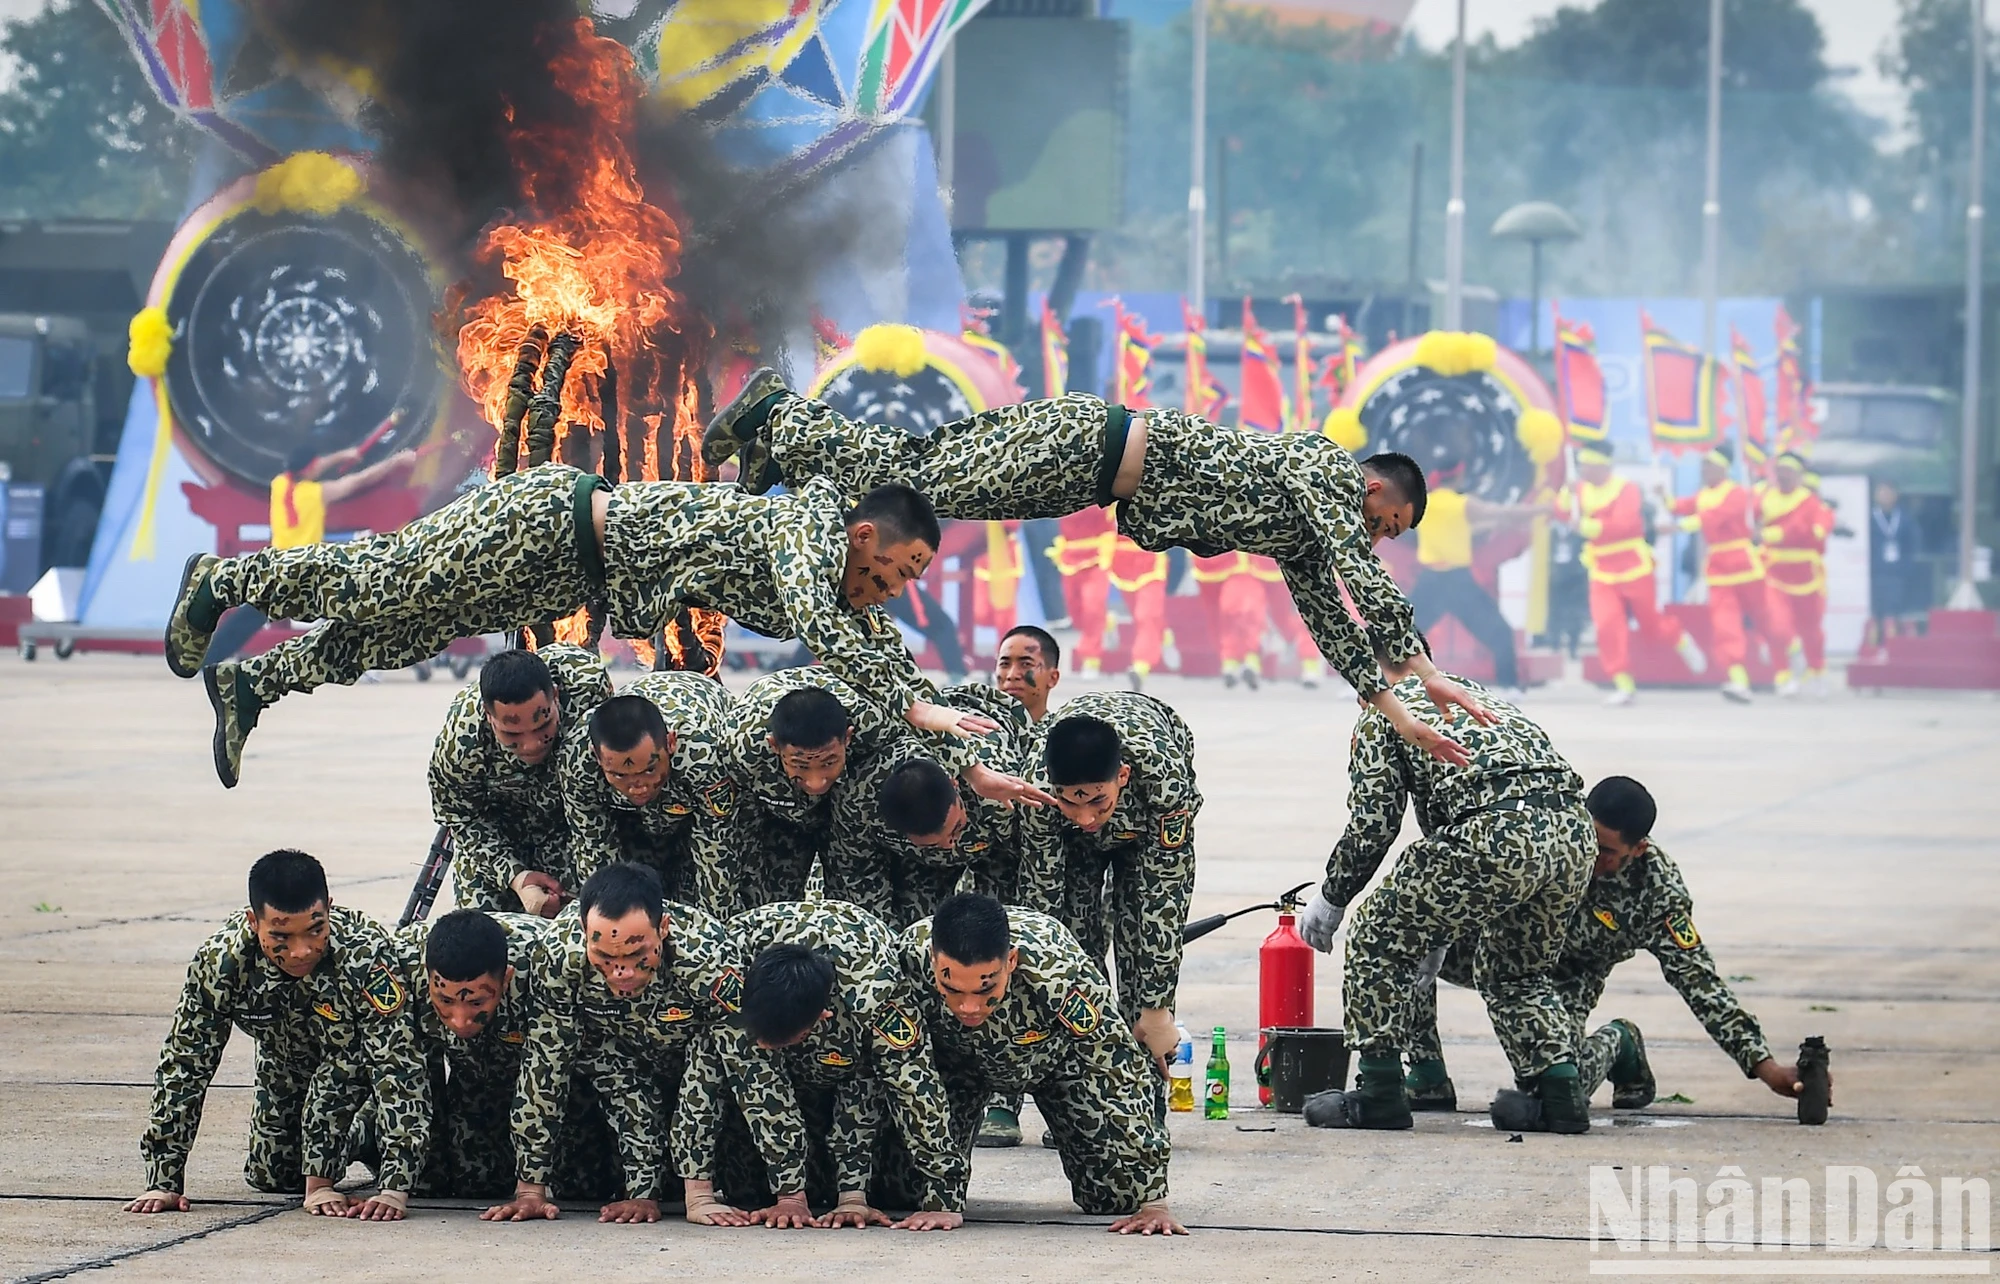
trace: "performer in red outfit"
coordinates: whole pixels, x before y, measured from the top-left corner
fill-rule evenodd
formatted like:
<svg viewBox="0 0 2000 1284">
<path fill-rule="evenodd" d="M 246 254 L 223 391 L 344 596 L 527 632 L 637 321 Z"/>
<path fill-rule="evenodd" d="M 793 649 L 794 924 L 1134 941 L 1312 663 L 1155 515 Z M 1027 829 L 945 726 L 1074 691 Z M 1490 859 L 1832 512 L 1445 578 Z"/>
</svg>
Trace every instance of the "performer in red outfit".
<svg viewBox="0 0 2000 1284">
<path fill-rule="evenodd" d="M 1777 692 L 1782 696 L 1796 696 L 1802 681 L 1817 694 L 1824 694 L 1826 587 L 1824 552 L 1834 525 L 1833 511 L 1806 482 L 1806 463 L 1797 453 L 1788 451 L 1776 458 L 1775 484 L 1760 489 L 1760 514 L 1765 555 L 1771 644 L 1788 656 L 1786 666 L 1777 674 Z"/>
<path fill-rule="evenodd" d="M 1682 529 L 1701 532 L 1706 552 L 1704 575 L 1707 586 L 1711 629 L 1710 656 L 1726 675 L 1720 693 L 1730 700 L 1747 703 L 1751 697 L 1747 671 L 1748 640 L 1744 628 L 1746 617 L 1775 653 L 1769 619 L 1763 558 L 1755 542 L 1758 525 L 1755 495 L 1730 477 L 1731 458 L 1720 446 L 1704 455 L 1701 467 L 1702 488 L 1695 494 L 1670 501 Z"/>
</svg>

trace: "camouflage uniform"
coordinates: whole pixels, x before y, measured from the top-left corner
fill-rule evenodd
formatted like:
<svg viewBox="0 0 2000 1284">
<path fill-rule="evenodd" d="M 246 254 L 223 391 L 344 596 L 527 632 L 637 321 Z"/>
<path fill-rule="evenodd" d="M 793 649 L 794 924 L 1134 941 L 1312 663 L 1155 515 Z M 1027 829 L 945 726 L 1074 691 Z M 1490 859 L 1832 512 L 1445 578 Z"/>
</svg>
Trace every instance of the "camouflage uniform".
<svg viewBox="0 0 2000 1284">
<path fill-rule="evenodd" d="M 1467 683 L 1501 720 L 1491 727 L 1444 719 L 1411 676 L 1394 689 L 1416 717 L 1459 739 L 1473 760 L 1468 768 L 1451 767 L 1401 740 L 1383 714 L 1367 709 L 1357 724 L 1350 756 L 1349 823 L 1329 861 L 1323 893 L 1334 905 L 1347 906 L 1373 877 L 1401 828 L 1406 802 L 1413 804 L 1424 837 L 1406 846 L 1393 870 L 1348 922 L 1343 990 L 1349 1042 L 1368 1056 L 1397 1057 L 1407 1040 L 1411 992 L 1424 955 L 1459 936 L 1479 933 L 1473 973 L 1516 1076 L 1525 1081 L 1576 1055 L 1568 1016 L 1548 970 L 1558 954 L 1570 913 L 1583 893 L 1595 856 L 1595 829 L 1583 804 L 1582 781 L 1522 712 Z"/>
<path fill-rule="evenodd" d="M 200 1122 L 206 1092 L 218 1067 L 233 1024 L 256 1041 L 255 1092 L 244 1177 L 254 1190 L 300 1194 L 308 1175 L 338 1180 L 352 1158 L 348 1122 L 371 1093 L 382 1127 L 376 1175 L 382 1189 L 411 1193 L 428 1144 L 430 1109 L 424 1063 L 403 1013 L 410 1001 L 388 933 L 363 914 L 336 904 L 328 909 L 330 940 L 327 953 L 308 976 L 294 981 L 265 957 L 250 926 L 240 917 L 220 928 L 200 947 L 191 963 L 156 1072 L 149 1124 L 139 1143 L 150 1189 L 184 1193 L 184 1171 Z"/>
<path fill-rule="evenodd" d="M 1116 955 L 1120 1007 L 1135 1020 L 1142 1009 L 1174 1007 L 1185 925 L 1195 874 L 1194 822 L 1203 801 L 1195 780 L 1193 732 L 1172 708 L 1153 697 L 1131 692 L 1089 692 L 1065 703 L 1036 729 L 1036 784 L 1050 789 L 1042 752 L 1051 729 L 1065 718 L 1087 716 L 1107 722 L 1117 731 L 1131 775 L 1112 814 L 1095 834 L 1068 822 L 1056 808 L 1043 808 L 1024 814 L 1019 901 L 1063 920 L 1094 960 Z"/>
<path fill-rule="evenodd" d="M 1755 1017 L 1744 1009 L 1718 971 L 1693 922 L 1691 901 L 1678 866 L 1655 844 L 1650 848 L 1614 875 L 1593 878 L 1569 922 L 1561 953 L 1550 973 L 1570 1021 L 1572 1035 L 1580 1051 L 1579 1074 L 1586 1098 L 1604 1081 L 1620 1048 L 1616 1030 L 1608 1025 L 1586 1036 L 1586 1026 L 1613 968 L 1644 949 L 1656 957 L 1663 974 L 1711 1036 L 1750 1078 L 1757 1064 L 1772 1055 Z M 1435 986 L 1418 989 L 1410 1059 L 1444 1059 L 1437 1033 Z M 1439 976 L 1456 984 L 1471 985 L 1474 942 L 1463 937 L 1450 948 Z"/>
<path fill-rule="evenodd" d="M 916 735 L 902 719 L 865 700 L 845 682 L 823 667 L 783 669 L 756 681 L 736 700 L 730 750 L 750 815 L 751 850 L 761 854 L 762 869 L 743 871 L 743 907 L 803 899 L 814 861 L 822 862 L 825 897 L 853 903 L 886 920 L 896 912 L 894 886 L 886 857 L 879 848 L 879 787 L 886 773 L 909 752 L 927 752 L 956 775 L 972 752 L 953 736 Z M 832 693 L 850 715 L 852 735 L 843 772 L 827 795 L 811 798 L 785 775 L 779 755 L 769 745 L 769 721 L 773 708 L 787 693 L 813 687 Z"/>
<path fill-rule="evenodd" d="M 550 874 L 573 896 L 582 881 L 572 866 L 556 752 L 530 767 L 500 744 L 484 713 L 476 679 L 455 696 L 433 749 L 428 774 L 434 819 L 454 836 L 453 871 L 459 906 L 515 913 L 523 908 L 511 882 L 530 869 Z M 603 660 L 582 647 L 557 645 L 541 652 L 556 685 L 560 728 L 565 732 L 579 728 L 612 690 Z"/>
<path fill-rule="evenodd" d="M 274 618 L 319 619 L 313 630 L 243 662 L 238 678 L 267 707 L 289 691 L 308 691 L 328 682 L 350 684 L 370 669 L 397 668 L 435 655 L 457 637 L 507 631 L 540 620 L 565 617 L 592 600 L 604 601 L 613 635 L 648 638 L 686 607 L 714 608 L 762 635 L 798 640 L 869 699 L 896 715 L 933 694 L 883 608 L 854 611 L 841 593 L 847 550 L 841 490 L 826 481 L 775 497 L 751 497 L 737 487 L 677 482 L 635 482 L 613 487 L 601 549 L 591 522 L 591 495 L 606 483 L 572 467 L 548 463 L 481 486 L 397 531 L 348 542 L 265 550 L 220 562 L 207 578 L 218 608 L 250 603 Z"/>
<path fill-rule="evenodd" d="M 860 908 L 833 900 L 767 904 L 742 914 L 727 924 L 742 957 L 751 961 L 773 944 L 805 944 L 827 956 L 837 974 L 829 1011 L 798 1044 L 764 1051 L 740 1028 L 719 1025 L 707 1033 L 692 1054 L 672 1135 L 682 1177 L 718 1181 L 731 1203 L 759 1207 L 777 1195 L 808 1189 L 815 1204 L 831 1205 L 841 1193 L 870 1192 L 879 1134 L 893 1132 L 921 1171 L 933 1200 L 966 1187 L 967 1159 L 952 1143 L 947 1101 L 918 1017 L 920 993 L 900 968 L 896 935 Z M 741 1062 L 780 1068 L 745 1084 L 725 1072 L 721 1052 L 732 1043 Z M 776 1153 L 753 1145 L 743 1121 L 761 1116 L 776 1122 L 762 1133 L 783 1143 Z M 929 1202 L 922 1207 L 962 1211 L 962 1203 Z"/>
<path fill-rule="evenodd" d="M 586 938 L 577 905 L 562 910 L 533 953 L 531 978 L 536 1009 L 530 1021 L 512 1108 L 512 1133 L 519 1181 L 548 1185 L 558 1170 L 560 1141 L 574 1078 L 584 1079 L 601 1102 L 617 1140 L 625 1198 L 669 1199 L 669 1129 L 691 1043 L 707 1028 L 732 1019 L 740 1006 L 742 961 L 722 922 L 691 906 L 667 904 L 668 935 L 657 976 L 634 997 L 614 995 L 586 957 Z M 724 1050 L 729 1071 L 749 1077 L 756 1067 L 739 1065 Z"/>
<path fill-rule="evenodd" d="M 636 807 L 606 780 L 585 723 L 572 726 L 565 734 L 559 770 L 572 847 L 571 865 L 579 884 L 606 864 L 629 860 L 650 865 L 661 873 L 668 898 L 693 904 L 721 918 L 738 909 L 740 862 L 750 853 L 744 833 L 747 808 L 739 806 L 736 772 L 729 750 L 732 704 L 728 689 L 704 674 L 666 671 L 643 675 L 619 693 L 644 697 L 659 709 L 675 742 L 667 777 L 658 793 L 644 807 Z"/>
<path fill-rule="evenodd" d="M 1147 447 L 1141 480 L 1134 496 L 1117 504 L 1118 529 L 1150 552 L 1181 545 L 1200 555 L 1237 550 L 1276 558 L 1303 619 L 1324 655 L 1364 697 L 1385 686 L 1362 626 L 1349 615 L 1339 589 L 1343 581 L 1364 616 L 1402 658 L 1420 653 L 1409 604 L 1373 551 L 1361 514 L 1366 479 L 1351 455 L 1318 433 L 1265 434 L 1222 427 L 1178 410 L 1144 410 Z M 783 396 L 767 420 L 768 447 L 788 483 L 829 476 L 856 494 L 889 480 L 909 484 L 930 497 L 940 517 L 976 520 L 1052 518 L 1110 502 L 1119 460 L 1112 457 L 1106 402 L 1074 392 L 1059 398 L 997 407 L 917 438 L 897 427 L 849 421 L 819 401 Z"/>
<path fill-rule="evenodd" d="M 1157 1107 L 1159 1075 L 1122 1015 L 1103 974 L 1063 925 L 1047 915 L 1009 906 L 1007 913 L 1020 959 L 1005 995 L 977 1029 L 968 1029 L 945 1005 L 931 971 L 931 920 L 907 926 L 897 941 L 904 974 L 921 996 L 921 1015 L 951 1108 L 951 1141 L 968 1160 L 990 1095 L 1031 1092 L 1053 1136 L 1077 1206 L 1087 1213 L 1121 1215 L 1167 1196 L 1167 1164 L 1174 1147 Z M 893 1151 L 876 1164 L 877 1177 L 887 1185 L 883 1205 L 892 1208 L 963 1208 L 965 1189 L 939 1189 Z"/>
</svg>

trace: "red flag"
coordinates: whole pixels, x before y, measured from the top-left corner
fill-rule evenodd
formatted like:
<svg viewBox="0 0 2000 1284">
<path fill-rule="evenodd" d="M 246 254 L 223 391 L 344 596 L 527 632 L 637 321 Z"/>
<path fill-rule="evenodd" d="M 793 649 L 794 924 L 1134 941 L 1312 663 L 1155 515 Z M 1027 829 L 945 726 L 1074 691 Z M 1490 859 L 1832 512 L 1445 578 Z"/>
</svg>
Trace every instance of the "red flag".
<svg viewBox="0 0 2000 1284">
<path fill-rule="evenodd" d="M 1044 396 L 1050 398 L 1059 397 L 1067 391 L 1068 364 L 1067 338 L 1059 319 L 1054 314 L 1045 298 L 1042 304 L 1040 322 L 1040 333 L 1044 378 Z"/>
<path fill-rule="evenodd" d="M 1804 373 L 1798 339 L 1799 329 L 1780 304 L 1775 321 L 1778 350 L 1776 369 L 1776 415 L 1777 443 L 1780 450 L 1796 449 L 1816 440 L 1818 428 L 1812 419 L 1809 408 L 1811 390 Z"/>
<path fill-rule="evenodd" d="M 1641 321 L 1645 347 L 1644 373 L 1650 431 L 1654 449 L 1681 452 L 1709 449 L 1720 440 L 1722 423 L 1718 413 L 1719 395 L 1726 387 L 1727 371 L 1697 349 L 1682 343 L 1660 328 L 1642 310 Z"/>
<path fill-rule="evenodd" d="M 1732 357 L 1737 377 L 1743 428 L 1745 457 L 1753 471 L 1761 471 L 1769 455 L 1766 428 L 1767 407 L 1765 390 L 1756 359 L 1747 340 L 1731 325 Z"/>
<path fill-rule="evenodd" d="M 1241 387 L 1239 422 L 1241 427 L 1268 432 L 1283 432 L 1287 421 L 1285 399 L 1278 359 L 1267 334 L 1257 326 L 1252 312 L 1250 298 L 1243 300 L 1243 335 Z"/>
<path fill-rule="evenodd" d="M 1307 312 L 1301 294 L 1295 293 L 1285 298 L 1293 307 L 1295 336 L 1294 349 L 1294 376 L 1289 429 L 1296 431 L 1314 431 L 1317 427 L 1313 415 L 1311 339 Z"/>
<path fill-rule="evenodd" d="M 1558 409 L 1572 440 L 1582 442 L 1603 442 L 1608 436 L 1606 393 L 1603 374 L 1595 355 L 1594 332 L 1587 323 L 1562 319 L 1558 311 L 1556 319 L 1555 369 Z"/>
<path fill-rule="evenodd" d="M 1228 393 L 1214 381 L 1207 357 L 1203 317 L 1192 309 L 1184 298 L 1182 305 L 1184 327 L 1186 334 L 1186 384 L 1183 409 L 1188 413 L 1213 420 L 1228 399 Z"/>
<path fill-rule="evenodd" d="M 1159 338 L 1147 332 L 1142 318 L 1125 310 L 1121 300 L 1114 299 L 1117 333 L 1114 357 L 1115 381 L 1115 402 L 1133 409 L 1149 408 L 1151 350 Z"/>
</svg>

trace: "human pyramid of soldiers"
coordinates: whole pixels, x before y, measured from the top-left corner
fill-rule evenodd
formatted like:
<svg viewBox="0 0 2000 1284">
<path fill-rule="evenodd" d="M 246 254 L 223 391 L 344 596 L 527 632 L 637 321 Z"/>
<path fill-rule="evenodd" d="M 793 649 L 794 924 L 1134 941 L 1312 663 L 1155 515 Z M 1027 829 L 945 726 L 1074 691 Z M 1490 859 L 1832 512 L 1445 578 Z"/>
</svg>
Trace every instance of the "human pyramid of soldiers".
<svg viewBox="0 0 2000 1284">
<path fill-rule="evenodd" d="M 185 1164 L 232 1025 L 258 1042 L 246 1179 L 319 1215 L 397 1221 L 414 1197 L 496 1200 L 485 1220 L 542 1220 L 589 1200 L 605 1222 L 656 1222 L 675 1197 L 699 1226 L 954 1228 L 962 1222 L 975 1144 L 1020 1144 L 1023 1094 L 1032 1094 L 1080 1208 L 1122 1233 L 1186 1233 L 1169 1210 L 1165 1086 L 1200 807 L 1191 730 L 1168 704 L 1139 692 L 1095 691 L 1049 708 L 1062 663 L 1056 639 L 1029 625 L 1003 638 L 993 686 L 932 687 L 884 610 L 935 556 L 941 519 L 1025 520 L 1115 504 L 1117 527 L 1142 547 L 1273 556 L 1317 644 L 1364 704 L 1350 755 L 1350 816 L 1299 930 L 1322 953 L 1345 922 L 1344 1032 L 1359 1059 L 1355 1087 L 1312 1097 L 1306 1121 L 1325 1128 L 1410 1129 L 1413 1111 L 1457 1108 L 1435 1027 L 1436 977 L 1479 989 L 1516 1079 L 1490 1106 L 1497 1126 L 1562 1134 L 1587 1131 L 1589 1096 L 1608 1079 L 1616 1107 L 1643 1108 L 1655 1092 L 1639 1028 L 1625 1020 L 1584 1032 L 1611 967 L 1645 949 L 1743 1072 L 1793 1096 L 1798 1067 L 1778 1064 L 1702 945 L 1679 870 L 1650 839 L 1656 807 L 1638 781 L 1584 782 L 1521 711 L 1436 668 L 1373 544 L 1417 526 L 1426 507 L 1423 472 L 1397 453 L 1359 460 L 1318 434 L 1263 435 L 1078 394 L 994 409 L 922 436 L 843 418 L 761 370 L 706 429 L 704 457 L 738 464 L 737 483 L 607 482 L 571 466 L 542 464 L 497 480 L 389 535 L 187 562 L 165 637 L 172 671 L 204 680 L 215 714 L 214 765 L 235 786 L 247 736 L 281 696 L 430 658 L 453 640 L 599 608 L 620 637 L 654 636 L 685 607 L 715 609 L 764 634 L 801 640 L 821 665 L 772 673 L 735 696 L 705 673 L 649 672 L 616 694 L 597 655 L 564 645 L 496 654 L 452 704 L 428 770 L 436 819 L 452 836 L 457 910 L 392 931 L 330 898 L 324 869 L 303 851 L 272 851 L 250 868 L 247 909 L 196 952 L 160 1059 L 142 1151 L 148 1188 L 130 1212 L 187 1210 Z M 202 667 L 221 613 L 237 604 L 319 624 L 259 656 Z M 1423 833 L 1365 898 L 1412 805 Z M 355 1161 L 373 1170 L 372 1195 L 339 1187 Z"/>
</svg>

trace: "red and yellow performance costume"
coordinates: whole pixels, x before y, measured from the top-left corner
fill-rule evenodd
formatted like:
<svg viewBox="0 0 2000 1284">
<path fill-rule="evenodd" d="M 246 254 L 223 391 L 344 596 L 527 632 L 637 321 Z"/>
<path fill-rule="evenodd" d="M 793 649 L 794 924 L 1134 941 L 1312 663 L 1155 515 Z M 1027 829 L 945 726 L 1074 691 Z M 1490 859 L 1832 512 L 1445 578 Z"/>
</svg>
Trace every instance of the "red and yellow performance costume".
<svg viewBox="0 0 2000 1284">
<path fill-rule="evenodd" d="M 1761 490 L 1759 510 L 1765 558 L 1770 641 L 1774 662 L 1795 643 L 1802 652 L 1806 678 L 1822 675 L 1825 664 L 1825 619 L 1827 600 L 1824 552 L 1834 524 L 1833 512 L 1815 492 L 1803 484 L 1788 492 L 1771 487 Z M 1781 689 L 1802 676 L 1790 670 L 1789 662 L 1777 679 Z"/>
<path fill-rule="evenodd" d="M 1629 670 L 1628 615 L 1641 634 L 1666 646 L 1680 646 L 1685 636 L 1678 623 L 1658 609 L 1653 551 L 1645 536 L 1642 495 L 1636 482 L 1615 476 L 1600 486 L 1584 481 L 1564 490 L 1558 502 L 1575 516 L 1577 528 L 1586 541 L 1580 555 L 1590 578 L 1589 604 L 1596 631 L 1600 662 L 1618 690 L 1631 691 L 1635 685 Z M 1580 458 L 1597 452 L 1583 451 Z"/>
<path fill-rule="evenodd" d="M 1267 625 L 1275 625 L 1282 637 L 1297 653 L 1304 679 L 1315 682 L 1323 672 L 1323 659 L 1298 614 L 1275 560 L 1238 551 L 1193 560 L 1192 571 L 1218 641 L 1219 656 L 1225 678 L 1246 670 L 1255 677 L 1262 678 L 1262 639 Z"/>
<path fill-rule="evenodd" d="M 1016 625 L 1019 589 L 1025 570 L 1016 536 L 1019 523 L 990 521 L 981 524 L 985 527 L 985 550 L 975 557 L 973 564 L 974 585 L 973 602 L 975 627 L 987 626 L 996 629 L 996 637 L 1002 636 Z"/>
<path fill-rule="evenodd" d="M 1727 479 L 1673 502 L 1683 530 L 1700 530 L 1706 550 L 1704 576 L 1708 589 L 1711 635 L 1710 660 L 1727 672 L 1729 682 L 1748 686 L 1744 665 L 1748 651 L 1745 618 L 1768 640 L 1772 637 L 1767 606 L 1764 561 L 1756 543 L 1756 499 L 1747 488 Z"/>
<path fill-rule="evenodd" d="M 1167 559 L 1164 553 L 1148 552 L 1117 532 L 1111 508 L 1090 508 L 1060 519 L 1058 536 L 1047 553 L 1063 577 L 1065 601 L 1079 636 L 1073 651 L 1086 673 L 1101 672 L 1110 587 L 1115 585 L 1124 596 L 1132 615 L 1131 669 L 1143 679 L 1160 664 L 1165 636 Z"/>
</svg>

